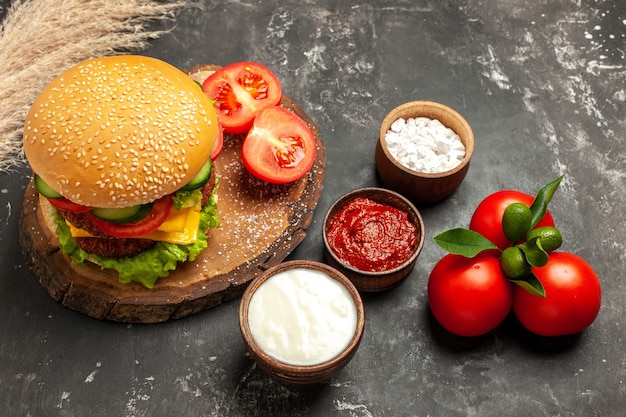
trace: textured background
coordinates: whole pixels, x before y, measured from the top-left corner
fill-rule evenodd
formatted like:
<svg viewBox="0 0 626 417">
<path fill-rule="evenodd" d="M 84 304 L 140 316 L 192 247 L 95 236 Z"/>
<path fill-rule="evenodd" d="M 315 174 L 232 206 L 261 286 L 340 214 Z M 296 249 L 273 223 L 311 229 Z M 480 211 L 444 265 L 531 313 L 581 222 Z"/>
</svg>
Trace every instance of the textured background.
<svg viewBox="0 0 626 417">
<path fill-rule="evenodd" d="M 468 176 L 454 195 L 438 205 L 421 208 L 427 230 L 427 242 L 410 279 L 394 291 L 364 298 L 368 322 L 362 344 L 350 365 L 326 386 L 297 390 L 274 381 L 261 372 L 248 357 L 239 334 L 236 301 L 179 321 L 143 326 L 100 322 L 63 308 L 49 297 L 28 271 L 16 240 L 16 224 L 28 170 L 0 174 L 0 416 L 357 416 L 621 416 L 626 405 L 626 333 L 625 218 L 626 192 L 626 3 L 619 1 L 564 0 L 370 1 L 205 1 L 180 13 L 171 33 L 153 42 L 145 52 L 185 69 L 200 63 L 226 64 L 238 60 L 256 60 L 276 71 L 287 95 L 295 100 L 319 126 L 327 151 L 325 188 L 306 240 L 293 253 L 290 258 L 322 260 L 321 221 L 332 201 L 354 188 L 379 185 L 373 158 L 379 124 L 388 110 L 406 101 L 426 99 L 445 103 L 463 114 L 475 130 L 476 150 Z M 430 270 L 444 254 L 432 241 L 432 236 L 448 228 L 467 225 L 474 207 L 489 193 L 502 189 L 516 189 L 534 194 L 539 187 L 562 173 L 565 177 L 550 206 L 565 239 L 564 249 L 586 258 L 600 275 L 604 291 L 602 309 L 593 326 L 579 336 L 554 340 L 530 336 L 511 318 L 495 331 L 477 339 L 460 339 L 443 332 L 434 322 L 427 306 L 426 285 Z"/>
</svg>

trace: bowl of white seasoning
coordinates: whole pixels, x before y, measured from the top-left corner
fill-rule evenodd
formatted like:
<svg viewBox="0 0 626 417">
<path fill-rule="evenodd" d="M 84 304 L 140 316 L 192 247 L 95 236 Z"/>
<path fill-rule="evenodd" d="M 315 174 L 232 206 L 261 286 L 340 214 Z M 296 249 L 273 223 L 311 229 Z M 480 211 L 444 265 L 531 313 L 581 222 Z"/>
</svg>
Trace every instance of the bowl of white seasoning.
<svg viewBox="0 0 626 417">
<path fill-rule="evenodd" d="M 375 155 L 377 171 L 385 187 L 400 193 L 416 204 L 421 205 L 436 203 L 450 196 L 462 182 L 467 173 L 474 150 L 474 136 L 470 125 L 460 114 L 448 106 L 430 101 L 415 101 L 400 105 L 388 113 L 381 124 Z"/>
<path fill-rule="evenodd" d="M 327 382 L 347 365 L 356 352 L 363 336 L 365 316 L 362 300 L 355 286 L 342 273 L 324 263 L 302 260 L 295 260 L 281 263 L 269 269 L 250 283 L 242 297 L 239 312 L 239 323 L 243 340 L 251 356 L 262 370 L 281 381 L 295 385 L 316 384 Z"/>
</svg>

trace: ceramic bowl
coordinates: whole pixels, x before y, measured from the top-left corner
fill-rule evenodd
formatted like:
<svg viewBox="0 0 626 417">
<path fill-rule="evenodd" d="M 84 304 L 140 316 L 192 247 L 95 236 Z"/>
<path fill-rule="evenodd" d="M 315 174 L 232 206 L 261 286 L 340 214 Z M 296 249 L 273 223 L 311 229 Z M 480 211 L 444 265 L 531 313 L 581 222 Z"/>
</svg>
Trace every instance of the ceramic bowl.
<svg viewBox="0 0 626 417">
<path fill-rule="evenodd" d="M 374 187 L 358 189 L 346 194 L 338 199 L 329 209 L 325 217 L 323 229 L 324 255 L 326 263 L 337 269 L 350 279 L 358 290 L 364 292 L 377 292 L 389 290 L 403 283 L 413 269 L 424 243 L 425 227 L 420 213 L 408 199 L 398 193 L 387 189 Z M 380 272 L 373 272 L 360 270 L 350 265 L 336 255 L 329 242 L 328 233 L 330 229 L 331 220 L 341 211 L 344 206 L 353 200 L 360 197 L 364 197 L 399 209 L 407 213 L 409 221 L 415 225 L 416 233 L 416 247 L 411 256 L 402 264 L 391 269 Z"/>
<path fill-rule="evenodd" d="M 451 195 L 464 179 L 467 173 L 474 150 L 474 135 L 469 123 L 456 111 L 445 105 L 430 101 L 415 101 L 400 105 L 387 114 L 380 127 L 379 137 L 375 152 L 376 167 L 384 186 L 402 194 L 418 205 L 436 203 Z M 386 134 L 394 122 L 400 118 L 407 118 L 425 117 L 439 120 L 442 124 L 455 132 L 460 138 L 465 147 L 465 156 L 457 167 L 442 173 L 421 173 L 408 168 L 400 164 L 389 152 L 385 138 Z"/>
<path fill-rule="evenodd" d="M 352 283 L 340 272 L 321 262 L 295 260 L 281 263 L 269 269 L 251 282 L 243 294 L 239 311 L 239 321 L 242 338 L 251 356 L 262 370 L 277 379 L 286 383 L 298 385 L 325 383 L 329 380 L 347 365 L 356 352 L 362 339 L 365 323 L 365 314 L 363 304 L 359 293 Z M 332 350 L 326 352 L 327 357 L 321 361 L 297 364 L 289 358 L 274 344 L 268 344 L 258 322 L 254 320 L 254 312 L 263 311 L 257 317 L 263 317 L 262 323 L 276 323 L 289 331 L 276 333 L 283 336 L 289 333 L 287 345 L 297 345 L 297 341 L 301 339 L 297 332 L 293 335 L 291 331 L 309 326 L 309 321 L 303 326 L 295 317 L 294 310 L 300 308 L 299 314 L 306 308 L 317 305 L 313 321 L 325 323 L 321 329 L 326 332 L 328 317 L 322 316 L 328 311 L 320 311 L 319 305 L 303 296 L 306 290 L 290 285 L 281 287 L 281 296 L 272 298 L 271 305 L 266 309 L 258 310 L 258 305 L 267 305 L 257 301 L 257 305 L 253 306 L 253 313 L 250 313 L 251 305 L 259 293 L 259 289 L 268 285 L 268 280 L 282 273 L 292 274 L 302 273 L 302 269 L 322 275 L 311 277 L 306 274 L 307 282 L 312 283 L 314 288 L 328 288 L 329 282 L 338 283 L 333 290 L 342 292 L 339 304 L 335 303 L 330 310 L 336 310 L 337 305 L 344 307 L 346 311 L 353 308 L 353 315 L 349 325 L 338 339 L 344 340 L 345 347 L 335 346 L 337 353 Z M 266 314 L 276 306 L 279 318 L 275 321 L 269 320 Z M 334 291 L 325 291 L 319 295 L 323 300 L 338 299 L 330 296 Z M 306 345 L 323 344 L 318 333 Z M 334 334 L 332 329 L 324 337 L 329 340 L 327 335 Z M 352 333 L 352 324 L 354 324 L 354 332 Z M 291 327 L 292 322 L 297 325 Z"/>
</svg>

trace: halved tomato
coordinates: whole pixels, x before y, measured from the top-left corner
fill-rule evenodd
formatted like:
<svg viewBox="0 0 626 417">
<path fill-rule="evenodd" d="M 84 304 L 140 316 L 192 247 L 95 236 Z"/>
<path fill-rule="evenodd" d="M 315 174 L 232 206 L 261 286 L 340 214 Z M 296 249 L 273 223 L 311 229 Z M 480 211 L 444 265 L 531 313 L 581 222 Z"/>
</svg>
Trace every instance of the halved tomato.
<svg viewBox="0 0 626 417">
<path fill-rule="evenodd" d="M 168 195 L 159 199 L 154 202 L 151 209 L 146 216 L 136 221 L 129 223 L 115 223 L 104 220 L 97 217 L 91 213 L 88 213 L 93 222 L 102 232 L 114 237 L 121 238 L 136 238 L 151 232 L 155 230 L 164 223 L 168 217 L 173 204 L 173 200 L 172 195 Z"/>
<path fill-rule="evenodd" d="M 257 178 L 272 183 L 280 184 L 292 182 L 300 178 L 310 170 L 315 160 L 316 154 L 316 141 L 313 133 L 306 123 L 294 113 L 281 107 L 274 106 L 263 110 L 258 113 L 251 129 L 243 143 L 242 152 L 242 160 L 246 169 Z"/>
<path fill-rule="evenodd" d="M 282 87 L 278 79 L 273 72 L 264 66 L 254 62 L 238 62 L 223 67 L 208 77 L 203 83 L 202 87 L 204 91 L 215 103 L 219 119 L 226 133 L 241 134 L 245 133 L 250 129 L 254 117 L 261 109 L 274 106 L 281 102 L 282 94 Z"/>
<path fill-rule="evenodd" d="M 59 198 L 48 198 L 48 200 L 55 208 L 76 213 L 84 213 L 90 211 L 92 208 L 88 206 L 81 205 L 73 202 L 65 197 Z"/>
</svg>

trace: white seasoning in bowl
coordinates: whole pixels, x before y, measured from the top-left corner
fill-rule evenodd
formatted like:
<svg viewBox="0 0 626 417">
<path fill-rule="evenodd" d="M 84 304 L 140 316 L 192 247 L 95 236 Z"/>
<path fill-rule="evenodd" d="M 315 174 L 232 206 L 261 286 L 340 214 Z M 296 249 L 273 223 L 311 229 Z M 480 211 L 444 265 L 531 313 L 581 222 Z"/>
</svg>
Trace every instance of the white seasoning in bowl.
<svg viewBox="0 0 626 417">
<path fill-rule="evenodd" d="M 390 129 L 385 136 L 387 147 L 392 157 L 405 167 L 414 171 L 425 173 L 439 173 L 451 170 L 460 164 L 465 155 L 465 148 L 459 136 L 452 130 L 443 125 L 439 120 L 421 117 L 406 119 L 400 118 L 390 125 Z"/>
</svg>

